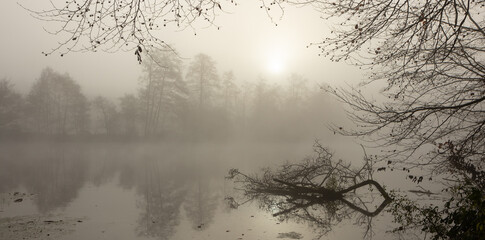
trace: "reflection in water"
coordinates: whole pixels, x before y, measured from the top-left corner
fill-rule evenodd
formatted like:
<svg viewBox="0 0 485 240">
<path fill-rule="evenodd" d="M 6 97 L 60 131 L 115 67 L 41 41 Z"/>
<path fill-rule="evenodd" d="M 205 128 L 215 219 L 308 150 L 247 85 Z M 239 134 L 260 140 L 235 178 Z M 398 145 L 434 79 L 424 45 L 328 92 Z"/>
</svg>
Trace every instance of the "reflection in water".
<svg viewBox="0 0 485 240">
<path fill-rule="evenodd" d="M 245 202 L 256 200 L 262 208 L 281 220 L 294 220 L 298 222 L 306 222 L 314 228 L 320 238 L 331 230 L 333 226 L 341 222 L 345 219 L 356 219 L 356 223 L 366 226 L 364 237 L 372 237 L 372 217 L 378 215 L 391 200 L 381 185 L 372 179 L 372 171 L 367 162 L 361 169 L 354 169 L 340 161 L 336 163 L 332 161 L 332 154 L 316 142 L 315 147 L 316 156 L 312 158 L 307 158 L 301 163 L 286 163 L 277 172 L 269 169 L 264 169 L 262 175 L 247 175 L 235 169 L 230 170 L 228 178 L 233 180 L 242 195 L 236 198 Z M 374 197 L 369 199 L 359 195 L 356 191 L 367 185 L 371 191 L 375 187 L 381 195 L 381 204 L 373 210 L 367 207 L 375 201 Z M 240 205 L 234 197 L 226 197 L 229 205 L 236 208 Z"/>
<path fill-rule="evenodd" d="M 265 239 L 292 234 L 309 236 L 307 225 L 286 224 L 274 225 L 273 218 L 268 219 L 266 214 L 260 214 L 249 204 L 244 207 L 245 211 L 229 211 L 218 208 L 224 195 L 232 189 L 223 178 L 230 167 L 244 168 L 244 172 L 252 172 L 264 165 L 283 162 L 287 156 L 296 159 L 309 149 L 306 144 L 296 151 L 294 146 L 281 144 L 227 145 L 209 144 L 205 145 L 177 144 L 89 143 L 27 143 L 0 145 L 0 196 L 19 192 L 34 195 L 19 203 L 14 202 L 15 198 L 8 198 L 1 206 L 0 218 L 52 213 L 70 217 L 87 219 L 77 225 L 84 228 L 71 239 L 83 239 L 87 236 L 94 237 L 101 233 L 108 239 L 226 239 L 230 234 L 237 239 L 236 234 L 252 234 L 256 238 Z M 370 210 L 360 201 L 377 202 L 362 198 L 359 189 L 347 189 L 372 178 L 366 166 L 359 170 L 353 170 L 342 162 L 334 163 L 330 161 L 331 155 L 322 148 L 316 158 L 306 159 L 303 163 L 287 164 L 278 172 L 265 171 L 262 176 L 247 176 L 233 170 L 234 178 L 244 191 L 240 196 L 232 195 L 237 200 L 259 200 L 261 206 L 280 219 L 293 219 L 309 223 L 322 234 L 327 232 L 334 225 L 346 219 L 358 217 L 362 224 L 370 223 L 370 216 L 378 213 L 381 208 Z M 341 197 L 336 193 L 345 189 L 349 190 Z M 360 213 L 369 212 L 369 217 Z M 233 207 L 239 206 L 234 202 Z"/>
<path fill-rule="evenodd" d="M 169 171 L 163 172 L 158 162 L 152 159 L 146 159 L 145 164 L 144 180 L 142 185 L 139 187 L 144 200 L 139 207 L 143 209 L 138 221 L 137 233 L 144 236 L 155 237 L 158 239 L 170 239 L 174 233 L 174 229 L 180 223 L 180 208 L 186 194 L 183 181 L 177 181 Z"/>
<path fill-rule="evenodd" d="M 41 213 L 46 213 L 54 210 L 58 208 L 67 206 L 70 202 L 76 198 L 79 190 L 83 186 L 86 179 L 87 162 L 83 161 L 84 153 L 76 151 L 73 155 L 71 152 L 68 156 L 65 148 L 59 147 L 51 149 L 46 159 L 33 164 L 33 173 L 28 180 L 33 184 L 26 184 L 34 187 L 31 189 L 27 189 L 31 192 L 38 193 L 34 201 L 37 203 L 38 208 Z"/>
<path fill-rule="evenodd" d="M 202 181 L 199 179 L 192 187 L 188 194 L 184 205 L 184 209 L 186 213 L 187 217 L 190 221 L 193 229 L 200 230 L 207 229 L 212 222 L 215 215 L 215 211 L 218 207 L 220 195 L 210 186 L 208 180 Z"/>
<path fill-rule="evenodd" d="M 76 198 L 79 190 L 84 185 L 87 175 L 88 163 L 84 161 L 85 155 L 84 149 L 80 148 L 67 148 L 62 144 L 57 145 L 51 145 L 38 149 L 34 152 L 28 152 L 21 148 L 14 148 L 9 151 L 3 160 L 0 158 L 3 170 L 0 175 L 10 181 L 0 181 L 0 190 L 5 193 L 21 186 L 25 187 L 28 192 L 35 194 L 33 200 L 39 212 L 46 213 L 67 206 L 72 200 Z"/>
</svg>

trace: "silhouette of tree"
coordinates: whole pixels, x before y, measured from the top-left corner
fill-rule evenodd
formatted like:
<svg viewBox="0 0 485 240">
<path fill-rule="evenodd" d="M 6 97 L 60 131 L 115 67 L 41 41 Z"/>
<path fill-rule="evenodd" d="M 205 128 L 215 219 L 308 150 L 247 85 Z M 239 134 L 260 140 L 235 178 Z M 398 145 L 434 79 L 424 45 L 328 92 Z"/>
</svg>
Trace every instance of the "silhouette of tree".
<svg viewBox="0 0 485 240">
<path fill-rule="evenodd" d="M 462 188 L 477 189 L 482 199 L 485 187 L 484 156 L 485 148 L 484 119 L 485 69 L 484 59 L 485 45 L 485 19 L 482 14 L 485 1 L 432 0 L 428 1 L 394 0 L 361 1 L 344 0 L 340 1 L 318 1 L 317 6 L 324 15 L 340 23 L 334 30 L 334 35 L 318 44 L 323 53 L 335 61 L 344 60 L 370 70 L 370 78 L 362 83 L 366 87 L 375 82 L 383 82 L 385 86 L 381 93 L 389 100 L 380 103 L 365 96 L 360 89 L 328 89 L 341 101 L 351 108 L 350 115 L 357 127 L 348 130 L 337 125 L 334 129 L 345 135 L 358 136 L 384 150 L 380 157 L 393 169 L 403 169 L 420 168 L 426 170 L 423 176 L 408 175 L 409 179 L 418 183 L 435 175 L 445 176 L 453 181 L 446 183 Z M 468 219 L 452 217 L 466 215 L 458 209 L 471 209 L 476 212 L 482 212 L 484 206 L 468 200 L 466 194 L 458 194 L 447 202 L 457 202 L 463 205 L 453 211 L 445 206 L 433 207 L 414 205 L 416 221 L 409 225 L 401 220 L 399 231 L 406 231 L 411 225 L 438 238 L 453 239 L 452 235 L 442 235 L 445 231 L 436 231 L 430 224 L 445 225 L 449 227 L 469 224 Z M 395 211 L 395 218 L 411 219 L 407 211 Z M 428 228 L 420 226 L 423 222 L 427 224 Z M 478 233 L 478 229 L 471 236 Z"/>
<path fill-rule="evenodd" d="M 144 123 L 144 135 L 154 134 L 158 134 L 164 130 L 165 124 L 176 116 L 177 112 L 177 105 L 182 105 L 186 99 L 188 94 L 187 86 L 182 77 L 182 62 L 174 52 L 167 49 L 164 51 L 153 51 L 152 55 L 142 65 L 144 74 L 142 78 L 142 87 L 139 92 L 139 96 L 141 104 L 141 113 Z"/>
<path fill-rule="evenodd" d="M 341 161 L 333 162 L 331 153 L 317 142 L 314 146 L 316 155 L 305 159 L 300 163 L 287 163 L 277 170 L 264 169 L 262 175 L 247 175 L 235 169 L 230 170 L 228 178 L 233 180 L 236 185 L 235 188 L 241 192 L 242 196 L 226 198 L 231 206 L 236 208 L 240 205 L 236 199 L 246 202 L 255 200 L 259 202 L 260 207 L 281 220 L 291 219 L 300 222 L 306 222 L 314 227 L 320 238 L 331 230 L 333 226 L 345 219 L 357 218 L 357 224 L 366 224 L 366 232 L 364 236 L 372 236 L 371 218 L 379 214 L 391 200 L 381 185 L 372 179 L 372 169 L 368 160 L 361 169 L 353 169 L 349 164 L 345 164 Z M 367 185 L 377 188 L 381 195 L 382 202 L 374 211 L 366 206 L 375 199 L 367 200 L 356 194 L 356 190 Z M 354 213 L 359 213 L 359 216 Z"/>
<path fill-rule="evenodd" d="M 235 77 L 233 71 L 228 71 L 223 73 L 222 78 L 221 86 L 222 94 L 222 105 L 224 110 L 230 119 L 232 117 L 236 102 L 237 102 L 239 92 L 240 92 L 239 88 L 236 84 L 235 81 Z"/>
<path fill-rule="evenodd" d="M 432 239 L 462 239 L 467 240 L 482 239 L 485 234 L 485 229 L 481 226 L 485 226 L 485 199 L 481 190 L 469 184 L 464 184 L 444 189 L 453 196 L 448 198 L 441 207 L 431 204 L 419 204 L 408 197 L 394 192 L 390 193 L 394 200 L 389 207 L 387 211 L 391 213 L 395 222 L 400 224 L 392 230 L 401 239 L 409 239 L 409 230 L 419 229 L 430 234 Z"/>
<path fill-rule="evenodd" d="M 97 96 L 92 102 L 93 109 L 95 112 L 98 125 L 101 126 L 102 131 L 106 133 L 107 136 L 112 136 L 117 134 L 119 126 L 119 113 L 116 107 L 115 103 L 101 96 Z"/>
<path fill-rule="evenodd" d="M 86 97 L 82 94 L 80 86 L 66 74 L 62 75 L 57 73 L 49 68 L 47 68 L 42 71 L 40 78 L 34 84 L 27 98 L 28 103 L 29 117 L 31 118 L 34 131 L 45 134 L 54 135 L 63 135 L 77 133 L 83 133 L 87 132 L 87 127 L 89 119 L 88 114 L 88 105 Z"/>
<path fill-rule="evenodd" d="M 359 90 L 330 89 L 342 101 L 352 108 L 351 117 L 359 127 L 355 129 L 335 129 L 346 135 L 370 137 L 381 146 L 393 148 L 386 158 L 394 159 L 392 163 L 396 167 L 413 167 L 426 165 L 431 167 L 432 174 L 450 170 L 461 172 L 463 177 L 468 179 L 483 187 L 483 183 L 477 183 L 480 173 L 478 169 L 483 166 L 483 153 L 485 149 L 485 138 L 482 130 L 484 121 L 483 112 L 485 67 L 483 63 L 485 34 L 485 19 L 479 15 L 483 8 L 483 1 L 409 1 L 319 1 L 318 7 L 327 17 L 339 17 L 341 23 L 340 28 L 334 30 L 335 37 L 327 39 L 319 44 L 325 54 L 335 61 L 344 60 L 363 66 L 367 66 L 371 73 L 370 79 L 363 84 L 381 80 L 387 83 L 382 93 L 390 100 L 381 104 L 366 98 Z"/>
<path fill-rule="evenodd" d="M 54 28 L 51 33 L 62 36 L 63 40 L 53 50 L 43 53 L 47 55 L 57 51 L 60 52 L 61 56 L 72 51 L 93 51 L 102 50 L 111 52 L 121 49 L 133 49 L 141 63 L 142 48 L 155 48 L 162 49 L 169 46 L 153 33 L 168 27 L 179 29 L 195 29 L 196 22 L 200 26 L 208 25 L 218 27 L 215 22 L 215 18 L 227 8 L 237 5 L 236 1 L 227 2 L 208 0 L 197 0 L 181 1 L 165 0 L 161 1 L 151 0 L 134 0 L 122 1 L 100 0 L 96 1 L 86 0 L 70 0 L 66 1 L 53 1 L 51 7 L 45 10 L 37 10 L 27 9 L 37 18 L 44 21 L 59 23 Z"/>
<path fill-rule="evenodd" d="M 5 79 L 1 79 L 0 82 L 0 133 L 17 132 L 20 130 L 22 124 L 21 119 L 25 111 L 25 104 L 24 100 L 20 94 L 14 91 L 11 83 Z"/>
<path fill-rule="evenodd" d="M 120 112 L 121 130 L 124 135 L 129 136 L 134 136 L 138 135 L 138 128 L 139 110 L 139 101 L 134 95 L 130 94 L 126 94 L 120 98 Z"/>
<path fill-rule="evenodd" d="M 201 110 L 207 107 L 211 106 L 214 96 L 215 92 L 219 87 L 219 77 L 218 75 L 215 61 L 209 56 L 205 54 L 199 54 L 194 57 L 192 62 L 190 63 L 186 77 L 189 84 L 189 87 L 195 98 L 194 101 L 198 106 L 198 109 Z"/>
</svg>

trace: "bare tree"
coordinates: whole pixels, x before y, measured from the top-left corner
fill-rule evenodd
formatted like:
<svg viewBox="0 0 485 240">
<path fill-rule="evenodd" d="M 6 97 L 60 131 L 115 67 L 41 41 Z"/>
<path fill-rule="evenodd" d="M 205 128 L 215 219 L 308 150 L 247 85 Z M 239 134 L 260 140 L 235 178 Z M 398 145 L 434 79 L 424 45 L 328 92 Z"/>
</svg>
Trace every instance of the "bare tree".
<svg viewBox="0 0 485 240">
<path fill-rule="evenodd" d="M 72 51 L 114 51 L 125 48 L 134 50 L 140 62 L 142 48 L 164 48 L 169 47 L 164 41 L 155 36 L 154 32 L 169 27 L 177 29 L 195 29 L 194 25 L 219 27 L 215 22 L 215 18 L 227 8 L 237 5 L 236 1 L 193 0 L 185 1 L 164 0 L 160 1 L 154 0 L 74 0 L 62 1 L 51 1 L 51 6 L 43 10 L 27 9 L 38 19 L 55 24 L 50 32 L 56 35 L 61 35 L 63 40 L 53 50 L 43 53 L 47 55 L 56 52 L 60 52 L 61 56 Z"/>
<path fill-rule="evenodd" d="M 66 74 L 62 75 L 49 68 L 47 68 L 42 71 L 40 78 L 34 84 L 27 98 L 29 110 L 29 116 L 32 121 L 32 125 L 36 132 L 41 133 L 55 135 L 62 135 L 85 132 L 87 127 L 88 118 L 87 114 L 88 106 L 85 96 L 82 94 L 80 86 Z"/>
<path fill-rule="evenodd" d="M 136 136 L 138 133 L 137 127 L 139 116 L 139 101 L 134 95 L 130 94 L 126 94 L 120 98 L 120 114 L 122 129 L 123 133 L 127 136 Z"/>
<path fill-rule="evenodd" d="M 2 79 L 0 82 L 0 133 L 19 130 L 21 123 L 21 118 L 24 112 L 25 104 L 23 99 L 21 95 L 13 90 L 12 84 L 6 79 Z"/>
<path fill-rule="evenodd" d="M 98 96 L 93 100 L 92 105 L 96 115 L 96 119 L 98 120 L 99 124 L 107 136 L 111 136 L 116 135 L 118 130 L 119 120 L 119 113 L 115 104 L 115 103 L 101 96 Z"/>
<path fill-rule="evenodd" d="M 322 50 L 322 54 L 331 56 L 332 60 L 338 61 L 343 60 L 363 67 L 367 67 L 371 74 L 367 84 L 377 81 L 385 82 L 383 93 L 389 100 L 381 104 L 366 98 L 359 90 L 330 89 L 338 98 L 352 108 L 350 115 L 359 128 L 350 130 L 335 128 L 344 134 L 364 137 L 380 146 L 392 148 L 386 158 L 393 159 L 392 164 L 407 168 L 427 165 L 433 175 L 451 169 L 461 171 L 466 178 L 475 182 L 482 176 L 479 169 L 483 164 L 483 155 L 485 148 L 484 122 L 485 64 L 483 64 L 485 48 L 485 19 L 480 15 L 485 1 L 443 0 L 423 1 L 401 0 L 390 1 L 386 0 L 366 1 L 340 0 L 342 1 L 314 1 L 315 5 L 323 15 L 336 21 L 334 35 L 317 44 Z"/>
<path fill-rule="evenodd" d="M 215 92 L 219 87 L 219 76 L 217 70 L 215 61 L 209 56 L 205 54 L 199 54 L 194 57 L 194 60 L 190 63 L 186 77 L 189 84 L 189 87 L 195 97 L 194 101 L 198 105 L 198 109 L 201 110 L 211 105 Z"/>
<path fill-rule="evenodd" d="M 144 135 L 157 134 L 163 131 L 166 123 L 176 112 L 175 105 L 179 104 L 187 97 L 188 91 L 182 76 L 182 62 L 173 51 L 166 49 L 163 51 L 153 51 L 152 55 L 142 65 L 144 74 L 141 79 L 142 88 L 138 91 L 141 104 L 141 111 L 144 124 Z"/>
<path fill-rule="evenodd" d="M 230 170 L 228 178 L 233 180 L 236 188 L 243 196 L 231 197 L 225 197 L 230 205 L 235 208 L 239 207 L 241 201 L 247 202 L 257 200 L 261 208 L 270 212 L 281 220 L 292 219 L 299 222 L 306 222 L 314 226 L 320 238 L 331 230 L 332 226 L 346 219 L 356 218 L 358 224 L 366 223 L 366 232 L 364 237 L 372 235 L 371 224 L 371 218 L 379 214 L 391 200 L 382 186 L 372 179 L 372 169 L 370 160 L 366 160 L 364 165 L 359 169 L 354 169 L 341 161 L 333 162 L 331 153 L 317 142 L 314 146 L 316 155 L 305 159 L 299 163 L 287 163 L 277 170 L 264 169 L 262 175 L 247 175 L 236 169 Z M 374 201 L 373 197 L 368 199 L 356 194 L 356 190 L 368 184 L 380 191 L 382 202 L 374 211 L 367 206 Z M 356 212 L 362 215 L 356 217 Z"/>
</svg>

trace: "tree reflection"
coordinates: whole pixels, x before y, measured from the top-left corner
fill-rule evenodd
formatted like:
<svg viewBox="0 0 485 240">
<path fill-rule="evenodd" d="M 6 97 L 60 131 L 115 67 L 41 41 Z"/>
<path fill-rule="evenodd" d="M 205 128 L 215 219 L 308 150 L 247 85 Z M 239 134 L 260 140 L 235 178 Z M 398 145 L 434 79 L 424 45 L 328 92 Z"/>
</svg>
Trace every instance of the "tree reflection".
<svg viewBox="0 0 485 240">
<path fill-rule="evenodd" d="M 5 193 L 16 190 L 23 187 L 29 194 L 35 194 L 33 201 L 39 212 L 46 213 L 65 207 L 75 199 L 77 198 L 79 191 L 84 185 L 87 179 L 88 165 L 85 159 L 85 149 L 79 146 L 73 147 L 66 144 L 43 144 L 31 146 L 27 148 L 23 145 L 17 146 L 13 145 L 8 145 L 8 149 L 1 149 L 0 166 L 0 193 Z"/>
<path fill-rule="evenodd" d="M 159 239 L 170 239 L 174 233 L 175 227 L 180 223 L 180 208 L 186 194 L 186 192 L 183 186 L 185 182 L 180 182 L 173 178 L 162 172 L 158 162 L 149 159 L 146 161 L 144 178 L 144 184 L 140 188 L 144 200 L 139 207 L 143 209 L 139 219 L 137 229 L 138 235 L 142 235 Z"/>
<path fill-rule="evenodd" d="M 207 181 L 203 181 L 199 179 L 199 181 L 195 184 L 190 192 L 187 197 L 184 205 L 184 209 L 188 218 L 192 224 L 192 228 L 198 230 L 203 230 L 207 228 L 213 220 L 218 205 L 219 195 L 212 189 Z"/>
<path fill-rule="evenodd" d="M 372 169 L 370 160 L 366 159 L 363 168 L 355 169 L 341 161 L 332 162 L 332 154 L 317 142 L 314 147 L 316 155 L 305 159 L 300 163 L 287 163 L 276 171 L 266 169 L 259 175 L 247 175 L 235 169 L 230 170 L 228 178 L 234 180 L 235 188 L 240 195 L 235 197 L 225 197 L 231 207 L 236 208 L 243 203 L 255 200 L 259 203 L 259 206 L 281 220 L 294 220 L 298 222 L 305 222 L 314 228 L 319 238 L 328 233 L 333 226 L 347 219 L 355 219 L 355 223 L 364 227 L 365 231 L 364 237 L 372 237 L 372 218 L 380 213 L 391 200 L 381 185 L 372 179 Z M 369 191 L 378 190 L 380 197 L 376 198 L 375 194 L 358 194 L 356 190 L 368 185 Z M 376 209 L 371 209 L 367 206 L 379 200 L 382 202 Z"/>
</svg>

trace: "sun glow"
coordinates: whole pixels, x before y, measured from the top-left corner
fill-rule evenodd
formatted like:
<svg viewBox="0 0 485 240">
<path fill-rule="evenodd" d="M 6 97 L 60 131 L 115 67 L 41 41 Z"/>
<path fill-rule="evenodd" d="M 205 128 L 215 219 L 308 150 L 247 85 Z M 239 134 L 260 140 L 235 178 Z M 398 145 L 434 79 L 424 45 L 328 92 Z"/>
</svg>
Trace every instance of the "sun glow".
<svg viewBox="0 0 485 240">
<path fill-rule="evenodd" d="M 284 64 L 282 59 L 278 57 L 275 56 L 275 57 L 269 59 L 268 61 L 268 65 L 267 67 L 270 72 L 274 74 L 280 73 L 282 72 L 284 68 Z"/>
<path fill-rule="evenodd" d="M 279 74 L 281 73 L 285 70 L 286 66 L 287 59 L 286 52 L 282 46 L 273 46 L 268 49 L 268 50 L 266 54 L 266 65 L 267 71 L 273 74 Z"/>
</svg>

